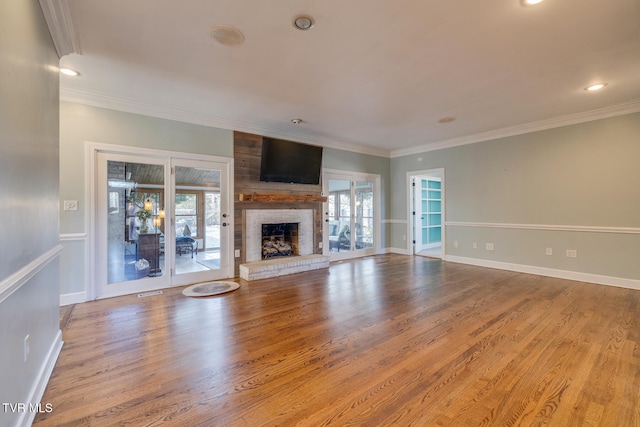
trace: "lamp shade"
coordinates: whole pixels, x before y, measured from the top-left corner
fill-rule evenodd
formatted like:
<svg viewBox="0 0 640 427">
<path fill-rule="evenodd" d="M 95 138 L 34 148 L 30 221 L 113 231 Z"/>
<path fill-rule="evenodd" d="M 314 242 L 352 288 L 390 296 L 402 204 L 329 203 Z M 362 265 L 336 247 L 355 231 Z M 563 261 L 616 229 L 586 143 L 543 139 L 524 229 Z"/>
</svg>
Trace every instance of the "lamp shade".
<svg viewBox="0 0 640 427">
<path fill-rule="evenodd" d="M 144 210 L 149 210 L 149 211 L 153 210 L 153 204 L 151 200 L 149 199 L 147 199 L 144 203 Z"/>
</svg>

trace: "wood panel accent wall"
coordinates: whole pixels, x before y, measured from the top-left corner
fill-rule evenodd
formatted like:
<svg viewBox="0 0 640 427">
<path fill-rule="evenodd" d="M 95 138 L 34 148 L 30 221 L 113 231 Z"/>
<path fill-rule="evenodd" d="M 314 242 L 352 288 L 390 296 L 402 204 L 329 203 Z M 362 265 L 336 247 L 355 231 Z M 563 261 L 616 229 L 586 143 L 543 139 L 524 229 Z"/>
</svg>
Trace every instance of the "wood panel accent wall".
<svg viewBox="0 0 640 427">
<path fill-rule="evenodd" d="M 291 195 L 303 200 L 307 196 L 316 200 L 322 195 L 322 185 L 294 184 L 266 182 L 260 182 L 260 168 L 263 136 L 235 131 L 234 136 L 234 236 L 234 249 L 240 251 L 241 257 L 235 259 L 235 277 L 239 276 L 239 265 L 245 262 L 244 234 L 245 236 L 244 212 L 249 209 L 314 209 L 314 253 L 321 254 L 323 250 L 318 247 L 319 242 L 322 242 L 322 202 L 290 202 L 276 201 L 262 202 L 247 201 L 246 196 L 242 202 L 239 194 L 250 195 Z"/>
</svg>

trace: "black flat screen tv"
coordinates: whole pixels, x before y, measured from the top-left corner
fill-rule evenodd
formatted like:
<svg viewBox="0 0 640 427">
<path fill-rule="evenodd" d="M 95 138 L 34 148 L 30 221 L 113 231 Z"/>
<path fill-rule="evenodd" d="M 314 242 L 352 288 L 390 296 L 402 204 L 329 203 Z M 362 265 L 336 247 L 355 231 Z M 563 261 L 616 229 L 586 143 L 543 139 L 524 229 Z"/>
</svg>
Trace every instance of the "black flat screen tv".
<svg viewBox="0 0 640 427">
<path fill-rule="evenodd" d="M 269 182 L 278 182 L 302 184 L 311 184 L 318 185 L 320 181 L 323 148 L 321 147 L 289 141 L 269 138 L 263 138 L 262 149 L 260 175 L 260 181 Z"/>
</svg>

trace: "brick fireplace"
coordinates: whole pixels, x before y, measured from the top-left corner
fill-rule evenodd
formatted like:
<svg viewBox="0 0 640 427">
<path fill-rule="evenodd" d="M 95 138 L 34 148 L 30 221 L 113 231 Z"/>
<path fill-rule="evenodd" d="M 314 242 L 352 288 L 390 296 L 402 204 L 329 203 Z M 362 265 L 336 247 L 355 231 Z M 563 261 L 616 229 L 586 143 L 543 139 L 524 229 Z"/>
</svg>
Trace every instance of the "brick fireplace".
<svg viewBox="0 0 640 427">
<path fill-rule="evenodd" d="M 314 212 L 310 209 L 253 209 L 245 211 L 245 224 L 244 249 L 246 262 L 254 262 L 270 257 L 265 257 L 263 253 L 263 243 L 266 239 L 263 236 L 263 229 L 265 225 L 269 226 L 278 225 L 281 230 L 285 230 L 284 224 L 296 224 L 296 237 L 295 246 L 292 250 L 293 255 L 306 255 L 313 254 L 314 239 L 313 238 L 313 230 Z M 271 228 L 279 229 L 277 227 L 266 227 Z"/>
<path fill-rule="evenodd" d="M 318 245 L 322 242 L 323 204 L 317 200 L 322 194 L 322 185 L 296 184 L 260 181 L 260 167 L 263 136 L 234 131 L 234 214 L 233 218 L 235 227 L 234 248 L 239 257 L 235 259 L 235 274 L 240 276 L 240 266 L 244 264 L 253 264 L 259 262 L 286 263 L 289 258 L 294 265 L 310 261 L 306 258 L 322 254 L 322 248 Z M 262 261 L 262 227 L 254 224 L 254 218 L 269 215 L 269 211 L 275 211 L 277 217 L 263 221 L 259 224 L 298 223 L 298 256 L 290 257 L 278 257 Z M 244 196 L 278 196 L 273 198 L 242 197 Z M 303 212 L 305 219 L 296 218 Z M 251 243 L 246 242 L 251 238 Z"/>
</svg>

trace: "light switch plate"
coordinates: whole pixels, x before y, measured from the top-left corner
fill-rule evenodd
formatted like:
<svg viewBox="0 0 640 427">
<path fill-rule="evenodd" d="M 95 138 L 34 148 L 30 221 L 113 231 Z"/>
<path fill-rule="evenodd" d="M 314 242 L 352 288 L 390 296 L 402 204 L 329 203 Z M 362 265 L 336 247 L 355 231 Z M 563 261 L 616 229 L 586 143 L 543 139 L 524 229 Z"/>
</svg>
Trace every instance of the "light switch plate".
<svg viewBox="0 0 640 427">
<path fill-rule="evenodd" d="M 78 201 L 76 200 L 65 200 L 63 203 L 63 207 L 65 211 L 77 211 L 78 209 Z"/>
</svg>

